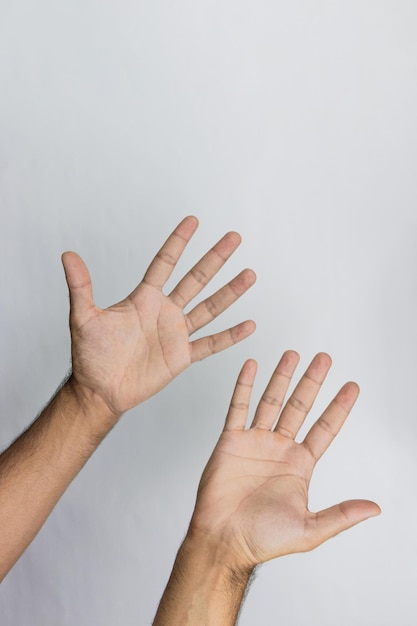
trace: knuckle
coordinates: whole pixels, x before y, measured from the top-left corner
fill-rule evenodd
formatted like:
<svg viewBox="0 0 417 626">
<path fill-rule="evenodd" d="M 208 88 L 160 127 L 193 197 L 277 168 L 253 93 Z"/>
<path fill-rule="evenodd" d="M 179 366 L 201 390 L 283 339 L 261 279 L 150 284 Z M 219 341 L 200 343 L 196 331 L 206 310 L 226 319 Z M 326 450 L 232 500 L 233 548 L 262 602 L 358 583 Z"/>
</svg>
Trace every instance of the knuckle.
<svg viewBox="0 0 417 626">
<path fill-rule="evenodd" d="M 332 427 L 328 421 L 326 421 L 322 416 L 317 422 L 317 426 L 319 427 L 327 433 L 333 437 L 338 433 L 335 433 Z"/>
<path fill-rule="evenodd" d="M 231 408 L 239 410 L 245 411 L 247 410 L 249 406 L 248 403 L 236 401 L 232 401 L 230 405 Z"/>
<path fill-rule="evenodd" d="M 207 310 L 212 318 L 216 317 L 217 316 L 219 312 L 217 307 L 213 299 L 214 298 L 208 298 L 205 302 L 205 303 Z"/>
<path fill-rule="evenodd" d="M 208 278 L 204 271 L 196 267 L 190 271 L 191 276 L 201 285 L 205 286 L 208 282 Z"/>
<path fill-rule="evenodd" d="M 291 407 L 300 412 L 306 414 L 309 410 L 305 403 L 294 395 L 293 395 L 289 398 L 288 402 Z"/>
<path fill-rule="evenodd" d="M 209 354 L 214 354 L 217 350 L 217 344 L 216 337 L 214 336 L 209 336 L 208 339 L 207 343 L 208 351 Z"/>
<path fill-rule="evenodd" d="M 165 250 L 161 250 L 157 253 L 156 258 L 157 258 L 165 263 L 170 264 L 168 265 L 174 266 L 176 263 L 176 259 L 170 253 Z"/>
<path fill-rule="evenodd" d="M 262 398 L 262 401 L 269 405 L 280 408 L 282 405 L 282 401 L 270 394 L 264 394 Z"/>
<path fill-rule="evenodd" d="M 290 439 L 294 439 L 295 435 L 295 433 L 278 423 L 278 424 L 275 430 L 278 433 L 284 437 Z"/>
</svg>

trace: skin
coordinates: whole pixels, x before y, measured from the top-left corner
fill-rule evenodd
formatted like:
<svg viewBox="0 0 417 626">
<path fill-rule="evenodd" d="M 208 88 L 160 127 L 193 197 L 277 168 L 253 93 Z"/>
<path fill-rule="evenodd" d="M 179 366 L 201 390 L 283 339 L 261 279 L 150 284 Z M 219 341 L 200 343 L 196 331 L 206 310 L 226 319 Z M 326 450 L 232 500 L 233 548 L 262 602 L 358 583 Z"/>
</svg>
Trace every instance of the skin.
<svg viewBox="0 0 417 626">
<path fill-rule="evenodd" d="M 240 372 L 222 433 L 201 478 L 195 508 L 187 535 L 179 551 L 172 573 L 155 618 L 154 626 L 208 626 L 218 624 L 235 625 L 248 582 L 256 566 L 271 559 L 297 552 L 312 550 L 328 539 L 360 522 L 380 513 L 378 505 L 371 501 L 359 500 L 346 501 L 319 512 L 311 512 L 308 508 L 308 490 L 314 467 L 340 430 L 358 396 L 359 389 L 356 383 L 348 382 L 341 389 L 301 442 L 294 440 L 312 406 L 331 364 L 330 356 L 323 353 L 316 355 L 285 404 L 285 396 L 299 359 L 297 352 L 287 351 L 281 358 L 259 403 L 250 427 L 246 428 L 249 402 L 257 368 L 256 361 L 248 360 Z"/>
<path fill-rule="evenodd" d="M 255 328 L 254 322 L 247 321 L 219 333 L 190 342 L 190 336 L 213 320 L 240 297 L 255 281 L 255 273 L 247 268 L 218 291 L 195 306 L 189 313 L 185 314 L 184 309 L 201 291 L 217 273 L 241 243 L 241 237 L 235 232 L 227 233 L 180 281 L 168 296 L 162 290 L 198 225 L 197 218 L 189 216 L 180 223 L 159 251 L 136 289 L 121 302 L 103 310 L 96 307 L 93 301 L 91 282 L 87 268 L 79 256 L 72 252 L 64 253 L 62 258 L 70 294 L 70 325 L 72 341 L 73 380 L 77 383 L 77 390 L 96 394 L 116 417 L 155 394 L 191 364 L 227 348 L 251 334 Z"/>
<path fill-rule="evenodd" d="M 179 282 L 169 295 L 163 294 L 163 288 L 185 248 L 198 226 L 198 220 L 190 215 L 179 224 L 159 251 L 136 289 L 122 301 L 104 310 L 94 305 L 90 275 L 84 261 L 74 252 L 63 253 L 62 260 L 70 296 L 70 321 L 72 364 L 71 376 L 35 421 L 0 457 L 0 581 L 5 576 L 30 543 L 67 487 L 121 415 L 159 391 L 192 363 L 227 348 L 249 336 L 256 329 L 253 321 L 247 321 L 218 333 L 192 341 L 190 337 L 232 305 L 255 281 L 254 271 L 246 269 L 215 293 L 198 303 L 187 314 L 183 310 L 201 291 L 217 273 L 240 244 L 241 238 L 236 232 L 227 233 Z"/>
</svg>

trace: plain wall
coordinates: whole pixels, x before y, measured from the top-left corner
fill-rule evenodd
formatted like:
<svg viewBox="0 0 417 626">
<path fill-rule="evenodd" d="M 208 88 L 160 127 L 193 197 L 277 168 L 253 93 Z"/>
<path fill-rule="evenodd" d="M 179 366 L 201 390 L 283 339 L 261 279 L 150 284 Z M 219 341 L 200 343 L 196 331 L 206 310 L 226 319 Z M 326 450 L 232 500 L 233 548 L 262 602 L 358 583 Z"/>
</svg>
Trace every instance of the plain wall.
<svg viewBox="0 0 417 626">
<path fill-rule="evenodd" d="M 415 591 L 417 534 L 416 481 L 416 282 L 417 6 L 413 1 L 220 1 L 42 0 L 1 0 L 0 5 L 0 142 L 1 444 L 5 447 L 40 411 L 69 368 L 68 297 L 60 260 L 61 251 L 72 248 L 84 257 L 92 274 L 96 303 L 103 308 L 124 297 L 140 281 L 147 264 L 177 222 L 191 212 L 200 218 L 200 227 L 178 266 L 177 279 L 228 229 L 240 231 L 245 242 L 206 293 L 223 284 L 243 267 L 253 267 L 259 276 L 255 288 L 211 326 L 215 330 L 251 317 L 257 321 L 257 333 L 237 347 L 193 366 L 157 396 L 124 416 L 70 487 L 35 540 L 0 588 L 0 623 L 4 626 L 105 626 L 150 624 L 190 517 L 199 477 L 219 434 L 238 369 L 248 356 L 260 361 L 255 401 L 283 349 L 294 348 L 302 355 L 299 374 L 317 351 L 328 351 L 335 362 L 309 424 L 346 380 L 357 380 L 363 392 L 346 426 L 317 468 L 311 489 L 312 511 L 349 498 L 370 498 L 381 504 L 383 515 L 335 538 L 312 553 L 286 557 L 261 567 L 242 611 L 240 625 L 287 626 L 410 626 L 416 623 Z"/>
</svg>

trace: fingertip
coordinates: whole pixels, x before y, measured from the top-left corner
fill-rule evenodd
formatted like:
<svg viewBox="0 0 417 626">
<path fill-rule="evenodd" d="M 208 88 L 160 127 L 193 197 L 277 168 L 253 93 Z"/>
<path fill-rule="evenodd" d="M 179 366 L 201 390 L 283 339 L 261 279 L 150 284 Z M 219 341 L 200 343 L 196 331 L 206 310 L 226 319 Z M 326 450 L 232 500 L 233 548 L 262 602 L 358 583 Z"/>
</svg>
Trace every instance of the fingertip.
<svg viewBox="0 0 417 626">
<path fill-rule="evenodd" d="M 373 505 L 373 510 L 371 514 L 369 516 L 370 518 L 379 516 L 382 514 L 382 510 L 380 506 L 376 503 L 375 502 L 371 502 L 369 503 Z"/>
<path fill-rule="evenodd" d="M 355 392 L 356 396 L 359 396 L 360 392 L 360 388 L 358 384 L 354 381 L 349 381 L 349 382 L 345 384 L 349 386 L 351 390 Z"/>
<path fill-rule="evenodd" d="M 255 321 L 251 320 L 246 320 L 248 321 L 243 322 L 240 329 L 241 337 L 241 339 L 245 339 L 253 334 L 256 330 L 256 325 Z"/>
<path fill-rule="evenodd" d="M 300 356 L 298 352 L 292 349 L 288 349 L 284 351 L 283 356 L 299 361 L 300 360 Z"/>
<path fill-rule="evenodd" d="M 256 376 L 257 371 L 258 367 L 258 364 L 256 360 L 252 358 L 246 360 L 241 369 L 239 376 L 239 383 L 247 385 L 252 385 Z"/>
<path fill-rule="evenodd" d="M 248 320 L 244 323 L 247 325 L 248 336 L 252 334 L 256 331 L 256 324 L 254 320 Z"/>
<path fill-rule="evenodd" d="M 375 517 L 379 517 L 381 515 L 382 511 L 378 504 L 372 501 L 364 501 L 364 507 L 366 506 L 367 509 L 366 514 L 366 518 L 364 519 L 370 519 Z"/>
<path fill-rule="evenodd" d="M 340 508 L 346 517 L 351 523 L 353 525 L 374 517 L 379 516 L 382 512 L 380 507 L 375 502 L 367 500 L 357 499 L 359 500 L 352 500 L 346 501 L 340 504 Z"/>
<path fill-rule="evenodd" d="M 236 326 L 230 329 L 233 339 L 233 344 L 241 341 L 253 334 L 256 329 L 256 323 L 252 320 L 247 320 L 242 322 Z"/>
<path fill-rule="evenodd" d="M 61 261 L 63 266 L 65 267 L 66 262 L 69 257 L 73 254 L 75 254 L 71 251 L 64 251 L 61 255 Z"/>
<path fill-rule="evenodd" d="M 80 260 L 84 263 L 84 262 L 78 253 L 68 250 L 69 251 L 64 251 L 61 255 L 61 260 L 64 266 L 67 265 L 72 261 L 76 261 L 76 262 Z"/>
<path fill-rule="evenodd" d="M 338 402 L 348 413 L 351 410 L 358 397 L 359 393 L 359 386 L 354 381 L 350 381 L 345 383 L 337 394 Z"/>
<path fill-rule="evenodd" d="M 226 235 L 224 236 L 233 241 L 236 247 L 240 245 L 242 241 L 242 238 L 240 234 L 235 231 L 230 231 L 226 233 Z"/>
<path fill-rule="evenodd" d="M 187 220 L 188 221 L 192 222 L 195 224 L 195 228 L 197 228 L 199 224 L 199 220 L 196 216 L 191 214 L 191 215 L 186 216 L 183 221 L 183 222 Z"/>
<path fill-rule="evenodd" d="M 316 359 L 321 363 L 327 363 L 329 368 L 332 364 L 332 359 L 330 355 L 328 353 L 324 352 L 320 352 L 316 354 L 315 359 Z"/>
<path fill-rule="evenodd" d="M 331 367 L 332 363 L 331 357 L 327 353 L 323 352 L 318 352 L 314 357 L 310 363 L 306 371 L 306 375 L 310 377 L 317 383 L 321 385 L 325 379 Z"/>
<path fill-rule="evenodd" d="M 289 367 L 292 373 L 293 373 L 298 364 L 300 360 L 300 355 L 296 351 L 289 349 L 284 352 L 279 361 L 277 365 L 277 369 L 284 365 L 284 367 Z"/>
<path fill-rule="evenodd" d="M 248 282 L 250 286 L 254 284 L 256 281 L 257 280 L 257 276 L 254 270 L 250 268 L 246 268 L 244 271 L 246 274 L 248 278 Z"/>
<path fill-rule="evenodd" d="M 69 278 L 71 274 L 71 259 L 74 257 L 75 253 L 71 251 L 66 251 L 61 254 L 61 261 L 64 271 L 67 282 L 68 283 Z"/>
<path fill-rule="evenodd" d="M 173 232 L 182 237 L 188 241 L 198 228 L 199 224 L 199 220 L 193 215 L 189 215 L 182 220 L 177 226 Z"/>
<path fill-rule="evenodd" d="M 246 268 L 239 273 L 228 285 L 233 291 L 235 295 L 235 299 L 242 295 L 252 287 L 256 280 L 256 276 L 253 270 Z"/>
<path fill-rule="evenodd" d="M 82 258 L 77 253 L 70 251 L 66 251 L 61 256 L 63 266 L 66 280 L 70 292 L 74 297 L 74 290 L 78 290 L 86 287 L 85 296 L 86 299 L 92 300 L 92 293 L 91 280 L 88 268 Z"/>
</svg>

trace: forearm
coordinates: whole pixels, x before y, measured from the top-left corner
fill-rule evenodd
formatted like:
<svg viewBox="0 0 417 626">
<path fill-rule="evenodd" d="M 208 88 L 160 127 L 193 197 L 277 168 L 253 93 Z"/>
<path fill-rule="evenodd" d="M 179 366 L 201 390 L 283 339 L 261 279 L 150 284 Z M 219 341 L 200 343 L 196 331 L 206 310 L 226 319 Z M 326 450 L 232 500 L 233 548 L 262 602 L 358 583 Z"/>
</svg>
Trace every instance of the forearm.
<svg viewBox="0 0 417 626">
<path fill-rule="evenodd" d="M 152 626 L 220 626 L 231 626 L 235 625 L 239 612 L 252 571 L 235 567 L 232 560 L 228 560 L 222 547 L 214 545 L 201 536 L 189 532 L 186 537 L 177 555 L 172 572 L 158 609 Z"/>
<path fill-rule="evenodd" d="M 81 396 L 70 378 L 31 426 L 6 450 L 0 455 L 0 579 L 1 581 L 33 539 L 65 490 L 111 428 L 116 420 L 115 416 L 111 416 L 97 398 Z"/>
</svg>

